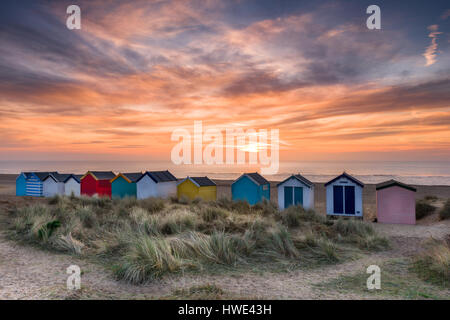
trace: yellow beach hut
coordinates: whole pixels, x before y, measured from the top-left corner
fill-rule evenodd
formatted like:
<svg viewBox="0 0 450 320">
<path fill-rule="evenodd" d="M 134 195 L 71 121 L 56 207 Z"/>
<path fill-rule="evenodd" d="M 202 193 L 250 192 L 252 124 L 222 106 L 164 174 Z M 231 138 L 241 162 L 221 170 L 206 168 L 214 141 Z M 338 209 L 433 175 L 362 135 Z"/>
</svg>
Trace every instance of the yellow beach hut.
<svg viewBox="0 0 450 320">
<path fill-rule="evenodd" d="M 200 198 L 207 201 L 216 200 L 217 196 L 217 188 L 215 183 L 207 177 L 189 177 L 189 176 L 178 184 L 177 189 L 177 193 L 178 199 L 185 197 L 192 200 L 196 198 Z"/>
</svg>

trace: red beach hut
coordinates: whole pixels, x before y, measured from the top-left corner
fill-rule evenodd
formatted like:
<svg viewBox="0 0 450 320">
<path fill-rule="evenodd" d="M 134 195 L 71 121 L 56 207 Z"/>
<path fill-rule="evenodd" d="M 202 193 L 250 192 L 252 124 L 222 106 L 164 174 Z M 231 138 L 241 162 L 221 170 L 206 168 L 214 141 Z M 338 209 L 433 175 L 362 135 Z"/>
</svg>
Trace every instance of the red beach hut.
<svg viewBox="0 0 450 320">
<path fill-rule="evenodd" d="M 114 178 L 115 174 L 111 171 L 88 171 L 81 179 L 81 195 L 85 195 L 92 196 L 94 195 L 111 197 L 111 184 L 110 180 Z"/>
</svg>

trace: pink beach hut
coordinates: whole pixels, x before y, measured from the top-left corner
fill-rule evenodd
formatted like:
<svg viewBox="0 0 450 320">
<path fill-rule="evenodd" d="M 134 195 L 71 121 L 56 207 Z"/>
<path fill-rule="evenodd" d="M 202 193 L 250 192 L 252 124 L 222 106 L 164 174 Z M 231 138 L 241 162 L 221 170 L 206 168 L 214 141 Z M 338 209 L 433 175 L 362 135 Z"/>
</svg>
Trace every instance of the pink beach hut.
<svg viewBox="0 0 450 320">
<path fill-rule="evenodd" d="M 415 195 L 416 189 L 413 187 L 394 180 L 390 180 L 376 185 L 377 213 L 377 221 L 381 223 L 400 224 L 416 224 L 415 207 Z"/>
</svg>

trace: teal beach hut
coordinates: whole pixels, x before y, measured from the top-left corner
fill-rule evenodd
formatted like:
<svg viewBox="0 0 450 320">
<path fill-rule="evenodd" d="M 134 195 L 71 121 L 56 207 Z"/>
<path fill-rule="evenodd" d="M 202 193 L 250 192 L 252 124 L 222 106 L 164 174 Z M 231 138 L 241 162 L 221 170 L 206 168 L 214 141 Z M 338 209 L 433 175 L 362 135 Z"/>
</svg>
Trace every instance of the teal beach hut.
<svg viewBox="0 0 450 320">
<path fill-rule="evenodd" d="M 265 199 L 270 200 L 270 184 L 266 179 L 256 172 L 254 173 L 245 173 L 235 180 L 231 186 L 232 192 L 232 198 L 234 201 L 241 200 L 247 201 L 251 206 Z"/>
<path fill-rule="evenodd" d="M 16 179 L 16 196 L 25 196 L 26 194 L 26 185 L 27 181 L 26 174 L 22 172 Z"/>
<path fill-rule="evenodd" d="M 113 198 L 136 197 L 137 195 L 137 191 L 136 182 L 142 175 L 141 171 L 136 173 L 120 173 L 115 176 L 111 181 L 111 195 Z"/>
<path fill-rule="evenodd" d="M 43 196 L 43 181 L 48 175 L 53 174 L 59 174 L 56 172 L 22 172 L 16 179 L 16 196 L 34 196 L 39 197 Z"/>
</svg>

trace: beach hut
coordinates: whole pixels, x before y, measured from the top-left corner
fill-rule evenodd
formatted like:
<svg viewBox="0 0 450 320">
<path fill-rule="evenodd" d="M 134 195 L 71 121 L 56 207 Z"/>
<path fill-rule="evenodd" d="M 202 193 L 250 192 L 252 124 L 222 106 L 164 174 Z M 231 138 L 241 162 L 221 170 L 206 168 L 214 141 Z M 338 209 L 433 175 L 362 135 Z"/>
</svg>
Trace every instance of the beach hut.
<svg viewBox="0 0 450 320">
<path fill-rule="evenodd" d="M 297 175 L 292 175 L 277 185 L 278 195 L 278 201 L 279 209 L 283 210 L 293 205 L 299 205 L 306 209 L 314 209 L 314 184 L 300 174 L 295 174 Z"/>
<path fill-rule="evenodd" d="M 94 196 L 92 195 L 111 197 L 111 184 L 110 180 L 114 178 L 115 174 L 111 171 L 89 171 L 79 179 L 81 184 L 80 191 L 81 195 Z"/>
<path fill-rule="evenodd" d="M 328 215 L 350 216 L 363 217 L 362 191 L 364 184 L 360 181 L 344 172 L 344 173 L 338 176 L 325 184 L 326 190 L 326 207 Z"/>
<path fill-rule="evenodd" d="M 148 171 L 143 174 L 136 182 L 137 192 L 137 198 L 142 199 L 152 197 L 159 197 L 166 198 L 177 195 L 177 178 L 170 173 L 171 172 L 167 171 Z"/>
<path fill-rule="evenodd" d="M 16 196 L 24 196 L 26 195 L 27 177 L 30 173 L 21 172 L 19 175 L 16 179 Z"/>
<path fill-rule="evenodd" d="M 183 180 L 178 184 L 177 189 L 177 195 L 180 200 L 183 196 L 188 198 L 192 200 L 196 198 L 200 198 L 204 200 L 216 200 L 217 196 L 217 189 L 216 184 L 207 177 L 189 177 L 189 176 Z"/>
<path fill-rule="evenodd" d="M 137 195 L 136 183 L 138 179 L 142 176 L 142 172 L 138 172 L 134 173 L 120 173 L 114 177 L 111 181 L 111 193 L 112 197 L 120 198 L 129 197 L 136 197 Z"/>
<path fill-rule="evenodd" d="M 65 187 L 65 195 L 68 196 L 72 196 L 70 195 L 76 196 L 80 196 L 80 180 L 82 176 L 83 175 L 81 175 L 69 174 L 64 181 Z"/>
<path fill-rule="evenodd" d="M 415 201 L 415 195 L 416 189 L 413 187 L 394 180 L 390 180 L 376 185 L 377 216 L 377 221 L 381 223 L 402 224 L 416 224 Z"/>
<path fill-rule="evenodd" d="M 266 179 L 256 172 L 254 173 L 245 173 L 241 175 L 238 179 L 233 182 L 231 186 L 232 198 L 235 201 L 240 200 L 247 201 L 251 205 L 261 202 L 264 198 L 270 201 L 270 184 Z"/>
<path fill-rule="evenodd" d="M 38 197 L 43 196 L 43 180 L 50 174 L 57 174 L 57 172 L 22 172 L 16 179 L 16 196 L 36 196 Z"/>
<path fill-rule="evenodd" d="M 51 197 L 55 195 L 64 195 L 65 191 L 65 186 L 64 182 L 67 177 L 71 175 L 70 174 L 66 174 L 50 173 L 43 181 L 43 196 L 46 197 Z"/>
</svg>

